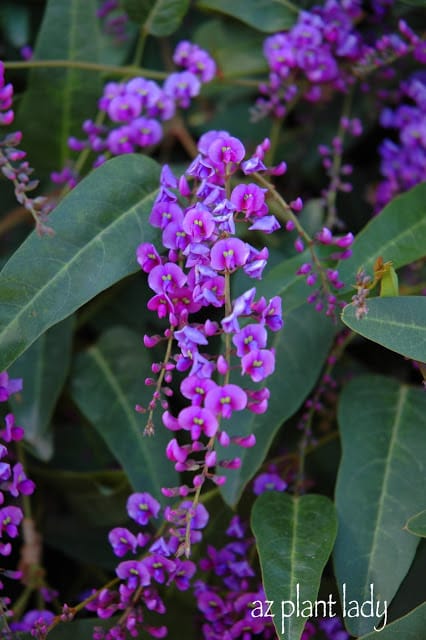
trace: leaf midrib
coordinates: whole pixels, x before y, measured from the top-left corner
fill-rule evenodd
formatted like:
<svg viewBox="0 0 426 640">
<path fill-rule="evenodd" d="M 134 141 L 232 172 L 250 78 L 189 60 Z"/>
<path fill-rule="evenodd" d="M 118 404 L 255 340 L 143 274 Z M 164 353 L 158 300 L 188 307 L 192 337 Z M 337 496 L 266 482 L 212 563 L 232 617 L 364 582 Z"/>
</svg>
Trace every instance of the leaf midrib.
<svg viewBox="0 0 426 640">
<path fill-rule="evenodd" d="M 51 286 L 58 282 L 74 263 L 86 252 L 90 250 L 94 244 L 102 240 L 103 235 L 109 233 L 115 226 L 119 226 L 122 223 L 123 219 L 135 214 L 136 210 L 152 197 L 155 192 L 155 190 L 145 196 L 134 205 L 128 209 L 120 216 L 114 218 L 110 224 L 102 229 L 99 234 L 91 238 L 89 242 L 79 249 L 67 263 L 51 278 L 41 287 L 38 290 L 13 318 L 11 322 L 7 323 L 0 333 L 0 344 L 3 337 L 11 328 L 17 324 L 19 320 L 44 293 L 51 288 Z M 65 317 L 64 315 L 62 318 L 58 318 L 53 324 L 55 324 Z M 73 307 L 66 315 L 70 315 L 74 310 Z M 44 328 L 46 329 L 53 325 L 49 324 Z M 30 344 L 40 335 L 39 333 Z"/>
</svg>

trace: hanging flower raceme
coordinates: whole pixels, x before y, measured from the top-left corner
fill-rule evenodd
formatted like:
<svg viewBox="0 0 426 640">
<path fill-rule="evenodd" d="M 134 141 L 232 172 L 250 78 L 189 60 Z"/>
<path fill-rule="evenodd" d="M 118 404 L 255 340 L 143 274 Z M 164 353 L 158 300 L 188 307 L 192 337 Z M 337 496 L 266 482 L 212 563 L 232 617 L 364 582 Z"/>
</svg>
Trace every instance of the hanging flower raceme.
<svg viewBox="0 0 426 640">
<path fill-rule="evenodd" d="M 183 176 L 177 179 L 167 166 L 163 168 L 160 191 L 149 218 L 150 224 L 160 229 L 166 253 L 148 242 L 137 248 L 137 261 L 148 276 L 148 283 L 154 294 L 148 302 L 148 308 L 169 321 L 169 326 L 162 336 L 144 336 L 145 346 L 152 347 L 163 341 L 167 344 L 165 361 L 153 364 L 153 373 L 158 375 L 157 383 L 151 378 L 146 381 L 155 388 L 149 411 L 146 433 L 153 432 L 153 410 L 160 403 L 163 410 L 162 423 L 176 435 L 168 444 L 166 454 L 177 470 L 194 473 L 192 485 L 162 489 L 166 496 L 193 496 L 196 507 L 201 488 L 207 479 L 219 486 L 226 481 L 219 468 L 238 468 L 240 458 L 223 459 L 215 449 L 216 444 L 226 447 L 232 442 L 242 447 L 252 447 L 255 443 L 254 434 L 230 435 L 225 424 L 235 413 L 247 409 L 254 413 L 263 413 L 267 409 L 269 393 L 264 381 L 275 369 L 275 353 L 267 344 L 269 331 L 278 331 L 282 328 L 281 298 L 257 298 L 254 286 L 234 298 L 231 292 L 231 282 L 238 271 L 253 279 L 260 279 L 268 258 L 268 248 L 257 248 L 236 235 L 236 226 L 271 233 L 280 226 L 266 204 L 267 190 L 253 182 L 237 184 L 237 171 L 249 176 L 256 171 L 276 175 L 285 172 L 285 164 L 268 170 L 262 161 L 270 142 L 261 143 L 252 158 L 245 160 L 246 152 L 242 142 L 225 131 L 212 131 L 200 137 L 199 153 Z M 168 405 L 172 391 L 169 386 L 175 371 L 184 375 L 179 392 L 190 402 L 176 414 Z M 222 354 L 215 354 L 210 343 L 219 336 L 223 344 Z M 189 553 L 189 528 L 179 552 Z M 211 311 L 216 319 L 199 320 L 203 311 L 205 316 Z M 180 444 L 178 432 L 186 433 L 185 444 Z M 261 388 L 254 388 L 252 383 L 260 384 Z M 187 55 L 186 48 L 180 55 Z"/>
</svg>

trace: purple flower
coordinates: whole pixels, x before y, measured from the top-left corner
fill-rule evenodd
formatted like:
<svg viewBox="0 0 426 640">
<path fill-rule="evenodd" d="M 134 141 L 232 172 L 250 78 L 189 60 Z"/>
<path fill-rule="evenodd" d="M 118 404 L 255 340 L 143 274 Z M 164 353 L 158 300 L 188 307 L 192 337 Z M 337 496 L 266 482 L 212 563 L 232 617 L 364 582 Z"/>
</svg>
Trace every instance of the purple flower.
<svg viewBox="0 0 426 640">
<path fill-rule="evenodd" d="M 197 76 L 188 71 L 177 73 L 173 73 L 169 75 L 164 84 L 164 92 L 175 100 L 176 104 L 183 108 L 188 108 L 191 102 L 191 98 L 197 96 L 199 93 L 201 88 L 201 84 Z"/>
<path fill-rule="evenodd" d="M 227 384 L 222 387 L 217 386 L 208 392 L 205 401 L 205 407 L 215 414 L 220 415 L 225 418 L 230 418 L 233 412 L 244 409 L 247 403 L 247 395 L 240 387 L 234 384 Z"/>
<path fill-rule="evenodd" d="M 133 135 L 133 131 L 131 126 L 126 125 L 113 130 L 108 134 L 107 141 L 108 149 L 113 155 L 117 155 L 131 153 L 134 151 Z"/>
<path fill-rule="evenodd" d="M 243 159 L 245 155 L 245 148 L 239 139 L 228 135 L 226 136 L 221 136 L 213 141 L 208 148 L 208 158 L 218 165 L 235 165 L 240 163 Z"/>
<path fill-rule="evenodd" d="M 255 495 L 259 495 L 264 492 L 272 490 L 277 491 L 284 491 L 288 486 L 286 482 L 276 473 L 264 473 L 259 475 L 254 479 L 253 491 Z"/>
<path fill-rule="evenodd" d="M 140 525 L 145 526 L 151 517 L 156 518 L 160 509 L 160 505 L 149 493 L 134 493 L 129 498 L 127 502 L 127 509 L 128 515 Z"/>
<path fill-rule="evenodd" d="M 5 429 L 0 432 L 0 437 L 6 442 L 16 441 L 20 441 L 24 436 L 24 430 L 22 427 L 15 425 L 15 418 L 13 414 L 10 413 L 5 416 Z"/>
<path fill-rule="evenodd" d="M 133 139 L 134 143 L 141 147 L 145 147 L 157 144 L 161 139 L 163 134 L 161 125 L 156 120 L 143 117 L 141 117 L 134 120 L 131 124 Z"/>
<path fill-rule="evenodd" d="M 198 440 L 203 433 L 209 437 L 215 436 L 218 428 L 218 423 L 217 419 L 213 413 L 207 409 L 195 406 L 191 406 L 184 409 L 179 413 L 178 422 L 181 428 L 185 430 L 191 431 L 191 436 L 193 440 Z"/>
<path fill-rule="evenodd" d="M 119 578 L 123 580 L 127 580 L 127 587 L 133 591 L 141 586 L 148 586 L 151 582 L 151 576 L 143 561 L 130 560 L 122 562 L 117 566 L 116 573 Z"/>
<path fill-rule="evenodd" d="M 18 527 L 21 522 L 23 518 L 23 514 L 20 508 L 13 506 L 8 506 L 0 509 L 0 537 L 2 537 L 4 531 L 9 537 L 14 538 L 18 535 Z"/>
<path fill-rule="evenodd" d="M 183 229 L 193 242 L 201 242 L 210 238 L 215 230 L 215 223 L 212 215 L 206 207 L 199 203 L 194 207 L 189 209 L 186 213 L 183 222 Z"/>
<path fill-rule="evenodd" d="M 169 224 L 174 223 L 178 225 L 181 225 L 183 221 L 183 213 L 181 207 L 174 202 L 157 202 L 152 209 L 150 214 L 149 221 L 153 226 L 165 229 Z"/>
<path fill-rule="evenodd" d="M 107 110 L 108 115 L 113 122 L 123 122 L 128 123 L 130 122 L 140 115 L 142 108 L 141 99 L 135 95 L 126 93 L 114 96 L 108 105 Z"/>
<path fill-rule="evenodd" d="M 0 402 L 7 401 L 11 395 L 18 392 L 22 390 L 23 387 L 22 383 L 22 379 L 10 379 L 8 373 L 4 371 L 0 373 Z"/>
<path fill-rule="evenodd" d="M 16 463 L 13 468 L 13 473 L 12 480 L 9 484 L 8 489 L 10 493 L 13 497 L 18 497 L 20 494 L 25 495 L 31 495 L 35 488 L 35 484 L 32 480 L 28 479 L 21 463 Z"/>
<path fill-rule="evenodd" d="M 211 264 L 212 268 L 218 271 L 225 271 L 230 272 L 234 271 L 239 267 L 245 265 L 250 253 L 249 245 L 238 238 L 229 238 L 227 239 L 220 240 L 212 247 L 211 254 Z"/>
<path fill-rule="evenodd" d="M 208 392 L 216 387 L 216 383 L 208 378 L 201 378 L 197 376 L 190 376 L 183 379 L 180 389 L 183 396 L 190 400 L 193 406 L 202 406 L 204 403 L 206 395 Z"/>
<path fill-rule="evenodd" d="M 251 351 L 242 358 L 241 362 L 243 374 L 248 374 L 254 382 L 259 382 L 274 372 L 275 364 L 275 358 L 272 351 L 265 349 Z"/>
<path fill-rule="evenodd" d="M 130 551 L 135 552 L 138 545 L 137 539 L 128 529 L 121 527 L 116 527 L 109 532 L 108 538 L 111 545 L 113 549 L 114 554 L 119 557 L 123 557 L 125 555 Z"/>
<path fill-rule="evenodd" d="M 255 324 L 250 324 L 246 326 L 233 336 L 232 341 L 237 348 L 237 355 L 241 357 L 253 350 L 263 349 L 267 343 L 267 332 L 263 325 Z"/>
<path fill-rule="evenodd" d="M 159 583 L 164 583 L 169 575 L 173 573 L 175 569 L 175 562 L 157 554 L 156 554 L 145 557 L 141 562 L 155 581 Z"/>
<path fill-rule="evenodd" d="M 150 243 L 143 243 L 138 246 L 136 251 L 137 261 L 143 270 L 148 273 L 156 266 L 161 265 L 161 259 L 154 245 Z"/>
<path fill-rule="evenodd" d="M 173 288 L 179 288 L 184 286 L 186 281 L 186 277 L 181 268 L 173 263 L 166 263 L 163 265 L 159 265 L 153 268 L 148 277 L 148 284 L 153 291 L 159 294 L 166 292 Z"/>
<path fill-rule="evenodd" d="M 239 184 L 232 191 L 230 199 L 237 211 L 245 212 L 246 216 L 257 215 L 264 215 L 267 211 L 267 207 L 265 204 L 265 193 L 267 190 L 261 188 L 255 184 L 251 183 L 247 184 Z"/>
</svg>

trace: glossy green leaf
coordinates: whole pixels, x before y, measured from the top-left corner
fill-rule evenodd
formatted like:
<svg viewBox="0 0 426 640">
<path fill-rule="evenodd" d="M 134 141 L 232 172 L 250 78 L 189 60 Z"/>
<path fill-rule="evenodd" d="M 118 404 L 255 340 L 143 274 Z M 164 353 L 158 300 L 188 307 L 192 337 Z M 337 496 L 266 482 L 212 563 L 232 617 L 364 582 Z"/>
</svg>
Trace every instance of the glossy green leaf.
<svg viewBox="0 0 426 640">
<path fill-rule="evenodd" d="M 424 464 L 426 459 L 426 441 L 423 435 L 426 424 L 426 396 L 421 389 L 409 387 L 383 377 L 368 375 L 354 380 L 347 385 L 342 394 L 338 414 L 342 440 L 343 454 L 336 487 L 336 506 L 339 518 L 339 531 L 336 543 L 334 558 L 337 581 L 340 590 L 347 584 L 347 600 L 357 600 L 360 604 L 369 598 L 372 584 L 375 600 L 385 601 L 389 605 L 407 572 L 415 554 L 418 540 L 403 529 L 410 516 L 424 506 L 425 482 Z M 358 616 L 344 618 L 349 632 L 356 636 L 371 632 L 380 622 L 375 618 Z"/>
<path fill-rule="evenodd" d="M 351 285 L 355 283 L 357 271 L 361 268 L 365 270 L 368 275 L 373 276 L 373 267 L 377 257 L 382 257 L 384 262 L 391 261 L 395 270 L 425 256 L 426 238 L 426 181 L 407 192 L 395 198 L 375 217 L 371 220 L 357 236 L 352 248 L 353 252 L 350 259 L 342 261 L 339 266 L 340 279 L 347 285 L 344 291 L 351 291 Z"/>
<path fill-rule="evenodd" d="M 60 494 L 62 502 L 69 506 L 72 514 L 86 525 L 93 526 L 117 526 L 127 520 L 126 505 L 128 497 L 132 490 L 125 473 L 121 470 L 83 471 L 73 471 L 56 468 L 52 465 L 47 468 L 43 467 L 34 467 L 31 474 L 37 484 L 41 483 L 50 485 L 52 489 Z"/>
<path fill-rule="evenodd" d="M 66 197 L 49 217 L 49 224 L 55 231 L 55 237 L 39 237 L 34 233 L 22 244 L 0 273 L 0 370 L 5 369 L 50 327 L 68 316 L 99 293 L 126 276 L 138 270 L 135 255 L 137 243 L 144 241 L 152 241 L 158 233 L 147 221 L 158 186 L 159 166 L 152 160 L 143 156 L 129 155 L 115 158 L 93 172 Z"/>
<path fill-rule="evenodd" d="M 84 120 L 96 114 L 96 104 L 101 94 L 102 84 L 99 72 L 65 67 L 61 68 L 32 68 L 29 75 L 28 87 L 19 109 L 17 126 L 24 132 L 24 144 L 32 166 L 36 167 L 38 174 L 61 169 L 70 155 L 67 143 L 69 136 L 82 137 L 81 127 Z M 38 36 L 34 52 L 34 60 L 66 60 L 72 62 L 99 62 L 99 21 L 96 16 L 97 0 L 49 0 Z"/>
<path fill-rule="evenodd" d="M 71 316 L 53 327 L 40 337 L 9 369 L 9 374 L 15 378 L 22 378 L 24 382 L 24 388 L 22 393 L 11 396 L 9 401 L 18 423 L 25 427 L 25 439 L 32 447 L 32 452 L 43 460 L 47 460 L 51 457 L 53 450 L 50 422 L 59 396 L 68 373 L 71 357 L 71 353 L 74 318 Z"/>
<path fill-rule="evenodd" d="M 422 537 L 426 537 L 426 510 L 424 510 L 409 518 L 406 524 L 405 529 L 414 535 Z"/>
<path fill-rule="evenodd" d="M 328 498 L 318 495 L 307 495 L 297 498 L 282 493 L 272 492 L 265 492 L 256 501 L 253 508 L 251 522 L 256 539 L 262 572 L 262 580 L 267 599 L 273 602 L 272 611 L 275 615 L 274 622 L 278 636 L 290 640 L 299 640 L 308 617 L 315 615 L 313 607 L 304 606 L 304 601 L 316 602 L 323 569 L 331 553 L 337 530 L 337 521 L 333 504 Z M 254 607 L 252 615 L 257 611 Z M 323 610 L 320 604 L 319 612 Z"/>
<path fill-rule="evenodd" d="M 265 59 L 262 54 L 264 35 L 244 25 L 228 22 L 218 19 L 212 19 L 202 24 L 200 28 L 194 34 L 194 41 L 207 50 L 214 57 L 222 77 L 228 78 L 237 76 L 264 73 L 268 73 L 268 67 Z"/>
<path fill-rule="evenodd" d="M 296 412 L 315 384 L 331 345 L 336 328 L 332 321 L 314 310 L 312 306 L 306 304 L 286 314 L 284 309 L 285 326 L 281 331 L 271 335 L 270 346 L 276 349 L 276 369 L 273 375 L 266 381 L 271 393 L 268 410 L 265 414 L 258 415 L 245 412 L 235 412 L 226 425 L 226 431 L 233 435 L 246 435 L 252 433 L 256 436 L 256 446 L 246 449 L 232 445 L 226 449 L 226 458 L 240 457 L 242 461 L 240 469 L 225 471 L 227 482 L 220 488 L 224 499 L 229 505 L 236 505 L 245 486 L 254 475 L 262 463 L 278 430 L 285 421 Z M 218 451 L 223 456 L 223 449 Z"/>
<path fill-rule="evenodd" d="M 416 608 L 405 616 L 393 622 L 380 631 L 380 640 L 419 640 L 424 637 L 424 632 L 426 628 L 426 602 Z M 377 640 L 378 636 L 376 631 L 363 636 L 358 640 Z"/>
<path fill-rule="evenodd" d="M 406 357 L 426 363 L 426 297 L 418 296 L 403 296 L 399 297 L 380 297 L 367 300 L 368 314 L 360 319 L 356 319 L 356 308 L 351 304 L 345 307 L 342 314 L 342 320 L 347 326 L 361 335 L 381 345 Z"/>
<path fill-rule="evenodd" d="M 150 491 L 160 500 L 162 486 L 176 486 L 177 476 L 171 463 L 157 463 L 164 458 L 169 435 L 158 416 L 155 435 L 151 437 L 143 435 L 146 417 L 135 411 L 135 404 L 147 405 L 152 396 L 152 388 L 144 385 L 145 378 L 151 375 L 151 360 L 139 335 L 127 329 L 118 327 L 107 331 L 95 345 L 77 357 L 72 379 L 72 392 L 74 400 L 102 437 L 124 470 L 135 491 Z"/>
<path fill-rule="evenodd" d="M 161 37 L 169 35 L 175 32 L 180 24 L 189 7 L 189 0 L 121 0 L 122 5 L 132 20 L 137 22 L 142 25 L 145 32 L 154 36 Z"/>
<path fill-rule="evenodd" d="M 294 25 L 298 17 L 298 7 L 289 0 L 234 0 L 232 3 L 227 0 L 198 0 L 196 6 L 203 10 L 209 10 L 225 14 L 237 19 L 262 32 L 275 32 L 287 29 Z"/>
</svg>

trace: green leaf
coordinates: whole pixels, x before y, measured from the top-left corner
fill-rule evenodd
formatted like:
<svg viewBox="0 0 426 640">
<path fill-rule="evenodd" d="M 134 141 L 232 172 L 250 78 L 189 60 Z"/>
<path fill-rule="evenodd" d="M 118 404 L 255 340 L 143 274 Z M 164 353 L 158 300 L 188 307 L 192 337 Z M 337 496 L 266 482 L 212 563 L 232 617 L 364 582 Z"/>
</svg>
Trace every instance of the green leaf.
<svg viewBox="0 0 426 640">
<path fill-rule="evenodd" d="M 373 584 L 374 600 L 386 601 L 389 605 L 407 572 L 415 554 L 418 540 L 403 529 L 407 519 L 424 505 L 425 487 L 424 462 L 426 458 L 426 441 L 422 435 L 426 425 L 426 396 L 421 389 L 409 387 L 380 376 L 362 376 L 348 384 L 342 393 L 338 414 L 342 440 L 343 454 L 336 487 L 336 506 L 339 518 L 339 528 L 334 557 L 337 583 L 341 592 L 347 584 L 347 600 L 355 600 L 361 603 L 368 599 Z M 359 616 L 345 618 L 345 623 L 350 633 L 357 636 L 370 632 L 380 623 L 378 619 Z"/>
<path fill-rule="evenodd" d="M 189 7 L 189 0 L 121 0 L 121 4 L 132 20 L 141 24 L 145 32 L 154 36 L 159 37 L 167 36 L 175 32 L 178 28 Z"/>
<path fill-rule="evenodd" d="M 356 307 L 352 304 L 348 305 L 343 309 L 342 320 L 347 326 L 361 335 L 379 344 L 408 358 L 422 362 L 426 362 L 426 297 L 418 296 L 403 296 L 399 297 L 380 297 L 367 300 L 368 314 L 360 319 L 356 319 Z"/>
<path fill-rule="evenodd" d="M 318 495 L 306 495 L 299 498 L 276 492 L 265 492 L 256 501 L 253 508 L 251 523 L 256 539 L 262 572 L 262 579 L 267 599 L 274 602 L 272 610 L 275 615 L 274 622 L 278 636 L 291 640 L 299 640 L 308 617 L 314 615 L 312 609 L 303 608 L 303 600 L 315 603 L 323 570 L 332 550 L 337 530 L 337 521 L 333 504 L 328 498 Z M 297 600 L 299 600 L 302 608 L 297 616 Z M 252 615 L 257 611 L 253 608 Z"/>
<path fill-rule="evenodd" d="M 177 477 L 172 465 L 167 462 L 162 464 L 157 463 L 165 457 L 165 449 L 170 436 L 158 418 L 155 435 L 151 437 L 143 435 L 146 418 L 135 411 L 135 405 L 139 403 L 146 406 L 152 397 L 152 388 L 144 385 L 145 378 L 151 375 L 151 362 L 144 347 L 140 335 L 123 328 L 115 328 L 106 332 L 95 345 L 77 357 L 72 379 L 72 392 L 74 400 L 102 437 L 126 473 L 135 491 L 149 491 L 161 500 L 161 487 L 177 485 Z"/>
<path fill-rule="evenodd" d="M 426 537 L 426 510 L 424 510 L 409 518 L 405 526 L 405 529 L 414 535 L 422 537 Z"/>
<path fill-rule="evenodd" d="M 222 77 L 228 78 L 237 76 L 264 73 L 268 73 L 268 67 L 265 59 L 262 54 L 264 36 L 256 31 L 243 25 L 224 21 L 219 19 L 213 19 L 204 23 L 196 30 L 193 40 L 202 47 L 208 50 L 217 63 Z"/>
<path fill-rule="evenodd" d="M 143 156 L 129 155 L 113 159 L 93 172 L 66 197 L 49 217 L 49 224 L 55 231 L 55 237 L 39 237 L 34 233 L 22 244 L 0 273 L 0 370 L 5 369 L 50 327 L 67 317 L 99 293 L 126 276 L 138 270 L 135 255 L 137 243 L 144 241 L 153 241 L 158 233 L 147 221 L 156 192 L 159 176 L 159 166 L 152 160 Z"/>
<path fill-rule="evenodd" d="M 384 262 L 392 260 L 393 268 L 397 269 L 425 256 L 426 240 L 426 181 L 407 192 L 395 198 L 375 217 L 371 220 L 357 236 L 352 247 L 353 252 L 351 258 L 340 262 L 339 271 L 341 280 L 348 286 L 342 291 L 349 291 L 354 283 L 358 269 L 362 268 L 372 277 L 374 263 L 378 257 L 382 257 Z"/>
<path fill-rule="evenodd" d="M 298 16 L 298 7 L 288 0 L 233 0 L 233 3 L 228 0 L 198 0 L 196 5 L 199 9 L 206 10 L 211 10 L 231 16 L 260 31 L 271 33 L 288 29 L 296 23 Z"/>
<path fill-rule="evenodd" d="M 393 622 L 380 631 L 380 640 L 420 640 L 423 636 L 426 625 L 426 602 L 413 610 L 405 616 Z M 372 632 L 363 636 L 358 640 L 377 640 L 377 631 Z"/>
<path fill-rule="evenodd" d="M 54 491 L 59 493 L 64 504 L 68 506 L 74 518 L 83 521 L 84 525 L 95 526 L 116 526 L 127 521 L 126 504 L 128 497 L 132 490 L 125 473 L 121 470 L 110 470 L 83 472 L 60 469 L 50 466 L 49 468 L 35 467 L 30 470 L 37 483 L 49 484 Z"/>
<path fill-rule="evenodd" d="M 62 169 L 70 154 L 67 143 L 69 136 L 82 136 L 82 122 L 96 113 L 96 103 L 100 96 L 102 85 L 99 73 L 75 68 L 35 68 L 30 71 L 27 89 L 18 112 L 17 127 L 23 130 L 25 149 L 28 153 L 30 162 L 37 170 L 38 174 Z M 95 0 L 49 0 L 38 35 L 34 53 L 34 60 L 57 60 L 99 62 L 99 51 L 100 47 L 98 28 L 99 21 L 96 15 L 97 4 Z"/>
<path fill-rule="evenodd" d="M 74 318 L 71 316 L 50 329 L 37 340 L 9 369 L 9 374 L 15 378 L 22 378 L 24 382 L 24 388 L 22 393 L 12 396 L 9 401 L 18 423 L 25 427 L 25 440 L 32 445 L 34 454 L 43 460 L 48 460 L 53 452 L 50 422 L 60 393 L 64 384 L 70 364 Z"/>
<path fill-rule="evenodd" d="M 286 314 L 284 309 L 285 324 L 283 330 L 274 334 L 269 345 L 276 349 L 276 371 L 266 382 L 271 394 L 267 413 L 259 415 L 245 412 L 235 412 L 226 425 L 226 431 L 232 435 L 246 435 L 252 433 L 256 436 L 256 446 L 246 449 L 232 445 L 225 450 L 227 459 L 237 456 L 242 460 L 241 468 L 223 472 L 228 479 L 221 489 L 222 496 L 229 505 L 236 505 L 245 486 L 253 476 L 262 463 L 277 432 L 285 420 L 295 413 L 315 384 L 331 345 L 336 328 L 330 319 L 317 313 L 310 305 L 306 304 Z"/>
</svg>

